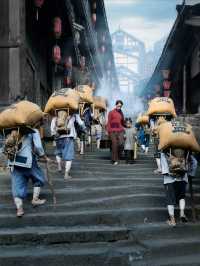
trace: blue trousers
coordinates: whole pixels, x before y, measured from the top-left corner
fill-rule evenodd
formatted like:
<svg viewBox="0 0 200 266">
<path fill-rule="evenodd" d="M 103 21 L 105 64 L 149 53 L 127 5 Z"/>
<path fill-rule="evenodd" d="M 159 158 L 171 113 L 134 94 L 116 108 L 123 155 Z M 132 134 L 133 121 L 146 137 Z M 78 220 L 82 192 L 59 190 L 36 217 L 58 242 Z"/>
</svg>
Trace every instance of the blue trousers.
<svg viewBox="0 0 200 266">
<path fill-rule="evenodd" d="M 27 168 L 23 167 L 15 166 L 13 171 L 11 172 L 12 182 L 12 191 L 13 197 L 18 197 L 22 199 L 26 198 L 27 194 L 28 183 L 29 179 L 31 179 L 34 187 L 41 187 L 43 186 L 45 181 L 45 177 L 43 172 L 41 168 L 38 165 L 36 160 L 34 159 L 32 164 L 32 168 Z"/>
<path fill-rule="evenodd" d="M 74 145 L 74 139 L 72 138 L 61 138 L 56 140 L 56 148 L 55 155 L 59 156 L 65 161 L 71 161 L 73 160 L 75 156 Z"/>
</svg>

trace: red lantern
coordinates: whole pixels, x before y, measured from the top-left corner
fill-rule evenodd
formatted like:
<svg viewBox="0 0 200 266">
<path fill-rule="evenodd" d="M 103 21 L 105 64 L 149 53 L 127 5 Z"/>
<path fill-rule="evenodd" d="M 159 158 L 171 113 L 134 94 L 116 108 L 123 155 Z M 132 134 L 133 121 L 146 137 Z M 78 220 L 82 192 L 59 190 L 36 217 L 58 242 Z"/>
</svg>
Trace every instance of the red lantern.
<svg viewBox="0 0 200 266">
<path fill-rule="evenodd" d="M 97 18 L 96 13 L 92 13 L 92 20 L 93 24 L 97 24 L 96 23 Z"/>
<path fill-rule="evenodd" d="M 53 60 L 55 64 L 59 64 L 61 60 L 61 50 L 59 46 L 57 45 L 56 44 L 53 48 Z"/>
<path fill-rule="evenodd" d="M 58 39 L 61 37 L 62 31 L 62 22 L 60 18 L 59 17 L 55 17 L 53 23 L 53 30 L 55 38 Z"/>
<path fill-rule="evenodd" d="M 36 18 L 38 21 L 38 9 L 41 8 L 44 3 L 44 0 L 34 0 L 35 7 L 37 8 L 36 14 Z"/>
<path fill-rule="evenodd" d="M 34 0 L 34 3 L 37 8 L 41 8 L 44 3 L 44 0 Z"/>
<path fill-rule="evenodd" d="M 170 95 L 171 91 L 169 90 L 164 90 L 164 97 L 170 97 Z"/>
<path fill-rule="evenodd" d="M 164 80 L 163 84 L 164 90 L 169 90 L 171 86 L 171 81 L 165 80 Z"/>
<path fill-rule="evenodd" d="M 71 83 L 72 85 L 72 81 L 71 77 L 67 76 L 64 76 L 64 84 L 66 87 L 70 87 Z"/>
</svg>

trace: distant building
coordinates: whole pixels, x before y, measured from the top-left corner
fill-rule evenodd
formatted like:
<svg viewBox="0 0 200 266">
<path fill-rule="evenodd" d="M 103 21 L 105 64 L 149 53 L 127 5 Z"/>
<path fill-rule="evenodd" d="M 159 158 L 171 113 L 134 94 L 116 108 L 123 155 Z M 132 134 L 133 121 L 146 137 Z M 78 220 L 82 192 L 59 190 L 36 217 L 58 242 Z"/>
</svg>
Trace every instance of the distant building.
<svg viewBox="0 0 200 266">
<path fill-rule="evenodd" d="M 166 37 L 165 37 L 155 43 L 153 49 L 146 53 L 145 59 L 144 72 L 144 78 L 150 78 L 153 73 L 158 62 L 159 58 L 161 54 L 166 41 Z"/>
<path fill-rule="evenodd" d="M 153 50 L 146 52 L 145 46 L 143 42 L 121 29 L 120 29 L 112 34 L 112 39 L 113 49 L 118 78 L 121 92 L 126 93 L 138 95 L 138 91 L 133 91 L 136 90 L 141 89 L 141 84 L 145 84 L 141 81 L 149 79 L 152 74 L 153 73 L 160 56 L 165 43 L 166 38 L 164 38 L 155 43 Z"/>
<path fill-rule="evenodd" d="M 116 67 L 118 75 L 120 90 L 125 93 L 133 93 L 135 85 L 136 87 L 143 74 L 144 70 L 145 48 L 144 43 L 122 30 L 120 29 L 112 34 L 112 39 L 113 49 Z"/>
</svg>

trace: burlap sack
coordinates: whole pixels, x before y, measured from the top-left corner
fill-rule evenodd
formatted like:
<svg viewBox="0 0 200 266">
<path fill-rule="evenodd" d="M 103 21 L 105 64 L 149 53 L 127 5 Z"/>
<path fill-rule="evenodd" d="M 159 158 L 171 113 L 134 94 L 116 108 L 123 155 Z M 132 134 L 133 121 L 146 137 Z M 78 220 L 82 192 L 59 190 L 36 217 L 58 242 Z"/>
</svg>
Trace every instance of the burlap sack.
<svg viewBox="0 0 200 266">
<path fill-rule="evenodd" d="M 182 122 L 173 121 L 171 122 L 162 123 L 158 128 L 159 142 L 159 144 L 158 148 L 162 150 L 166 149 L 167 148 L 179 148 L 196 152 L 200 152 L 200 147 L 193 133 L 192 128 L 190 125 Z"/>
<path fill-rule="evenodd" d="M 145 114 L 141 115 L 137 118 L 136 124 L 137 123 L 143 125 L 150 123 L 149 122 L 149 116 Z"/>
<path fill-rule="evenodd" d="M 83 102 L 91 103 L 92 105 L 93 101 L 93 88 L 87 85 L 82 85 L 75 87 L 75 89 L 78 93 L 80 97 L 80 101 Z"/>
<path fill-rule="evenodd" d="M 176 114 L 174 104 L 172 99 L 165 97 L 156 97 L 149 102 L 148 115 L 152 115 L 156 114 L 167 113 L 171 114 L 174 117 L 176 117 Z"/>
<path fill-rule="evenodd" d="M 39 121 L 43 118 L 43 113 L 39 106 L 31 102 L 27 101 L 21 101 L 20 103 L 14 104 L 10 106 L 0 113 L 0 128 L 2 129 L 15 127 L 20 126 L 28 126 L 32 127 L 33 126 Z"/>
<path fill-rule="evenodd" d="M 49 99 L 45 107 L 44 113 L 50 113 L 60 109 L 69 108 L 75 110 L 77 110 L 79 107 L 80 96 L 79 95 L 75 90 L 67 88 L 63 88 L 54 92 Z"/>
<path fill-rule="evenodd" d="M 167 122 L 165 118 L 162 116 L 160 116 L 157 121 L 156 124 L 158 126 L 159 126 L 164 123 Z"/>
<path fill-rule="evenodd" d="M 93 97 L 94 101 L 94 108 L 97 109 L 101 109 L 105 111 L 107 108 L 107 103 L 106 98 L 99 96 L 95 96 Z"/>
</svg>

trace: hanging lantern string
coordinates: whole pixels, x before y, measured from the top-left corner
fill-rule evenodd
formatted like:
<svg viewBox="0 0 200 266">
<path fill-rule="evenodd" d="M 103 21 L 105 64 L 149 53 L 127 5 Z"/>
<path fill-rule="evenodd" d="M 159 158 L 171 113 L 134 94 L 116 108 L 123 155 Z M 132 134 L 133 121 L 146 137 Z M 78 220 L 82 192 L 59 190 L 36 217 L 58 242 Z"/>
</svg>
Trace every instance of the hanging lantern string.
<svg viewBox="0 0 200 266">
<path fill-rule="evenodd" d="M 100 84 L 100 77 L 98 73 L 97 72 L 93 58 L 93 57 L 90 50 L 89 45 L 89 41 L 86 33 L 85 32 L 84 30 L 84 35 L 86 40 L 89 52 L 90 57 L 92 62 L 93 67 L 96 74 L 97 78 Z M 87 19 L 88 15 L 87 17 L 87 12 L 85 7 L 85 3 L 84 5 L 83 1 L 81 1 L 85 15 L 86 19 L 87 27 L 89 31 L 91 36 L 93 36 L 94 35 L 92 31 L 88 20 Z"/>
<path fill-rule="evenodd" d="M 41 8 L 44 3 L 44 0 L 34 0 L 34 2 L 36 9 L 36 18 L 37 22 L 39 18 L 39 8 Z"/>
</svg>

